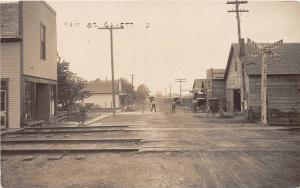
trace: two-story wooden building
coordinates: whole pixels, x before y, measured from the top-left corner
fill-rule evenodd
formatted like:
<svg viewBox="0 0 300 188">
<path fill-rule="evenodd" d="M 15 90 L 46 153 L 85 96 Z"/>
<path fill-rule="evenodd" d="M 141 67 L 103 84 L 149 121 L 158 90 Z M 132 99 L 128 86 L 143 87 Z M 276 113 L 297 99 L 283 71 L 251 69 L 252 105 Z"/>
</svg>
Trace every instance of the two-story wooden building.
<svg viewBox="0 0 300 188">
<path fill-rule="evenodd" d="M 57 73 L 57 63 L 56 16 L 56 12 L 44 1 L 23 1 L 18 2 L 0 3 L 0 19 L 1 29 L 0 34 L 1 42 L 0 46 L 1 78 L 1 127 L 18 128 L 21 126 L 37 120 L 44 120 L 46 123 L 56 111 Z"/>
<path fill-rule="evenodd" d="M 278 114 L 285 114 L 288 112 L 300 112 L 300 43 L 286 43 L 281 47 L 273 51 L 282 56 L 282 60 L 278 61 L 271 58 L 267 58 L 268 70 L 267 68 L 268 76 L 268 106 L 269 112 L 278 112 Z M 232 44 L 230 51 L 225 73 L 227 108 L 230 112 L 241 111 L 243 105 L 254 110 L 255 114 L 260 114 L 261 99 L 260 101 L 261 93 L 261 66 L 262 56 L 252 59 L 245 58 L 245 84 L 246 92 L 244 94 L 242 90 L 243 85 L 241 63 L 239 56 L 239 48 L 238 44 Z M 246 45 L 245 50 L 247 54 L 255 50 L 252 46 Z M 274 117 L 270 115 L 270 121 L 274 121 L 274 119 L 279 117 Z M 245 105 L 243 99 L 245 94 Z"/>
</svg>

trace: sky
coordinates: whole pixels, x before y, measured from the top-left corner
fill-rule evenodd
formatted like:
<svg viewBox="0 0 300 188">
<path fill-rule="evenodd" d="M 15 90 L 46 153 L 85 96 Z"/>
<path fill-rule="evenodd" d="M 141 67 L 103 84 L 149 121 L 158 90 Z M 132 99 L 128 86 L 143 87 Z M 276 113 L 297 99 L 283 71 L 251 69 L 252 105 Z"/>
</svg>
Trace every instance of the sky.
<svg viewBox="0 0 300 188">
<path fill-rule="evenodd" d="M 206 77 L 206 70 L 210 68 L 218 68 L 225 69 L 231 44 L 238 41 L 236 17 L 234 13 L 226 12 L 235 6 L 226 4 L 227 1 L 105 1 L 50 1 L 49 4 L 57 11 L 57 38 L 58 52 L 61 58 L 69 62 L 71 70 L 81 77 L 90 81 L 97 78 L 111 80 L 110 39 L 109 31 L 86 27 L 90 22 L 102 27 L 105 22 L 116 25 L 122 22 L 134 24 L 127 25 L 121 30 L 114 30 L 113 35 L 115 78 L 125 78 L 131 81 L 131 74 L 135 74 L 134 81 L 135 88 L 141 84 L 146 84 L 154 94 L 156 91 L 169 92 L 169 85 L 171 85 L 172 93 L 179 93 L 179 83 L 173 81 L 179 78 L 184 78 L 188 81 L 182 84 L 183 91 L 192 89 L 194 79 Z M 247 8 L 250 12 L 241 14 L 241 32 L 243 38 L 249 38 L 257 42 L 270 43 L 283 39 L 284 43 L 300 42 L 300 2 L 249 1 L 249 3 L 241 5 L 242 10 Z"/>
</svg>

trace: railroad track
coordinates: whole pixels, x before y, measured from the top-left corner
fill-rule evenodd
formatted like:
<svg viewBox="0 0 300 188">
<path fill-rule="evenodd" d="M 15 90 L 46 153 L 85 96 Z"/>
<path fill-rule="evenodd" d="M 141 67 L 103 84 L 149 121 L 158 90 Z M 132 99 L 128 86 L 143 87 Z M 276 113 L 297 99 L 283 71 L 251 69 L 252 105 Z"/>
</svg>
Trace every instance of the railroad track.
<svg viewBox="0 0 300 188">
<path fill-rule="evenodd" d="M 1 150 L 2 154 L 21 154 L 52 153 L 90 153 L 113 152 L 207 152 L 214 152 L 218 151 L 222 152 L 245 151 L 293 151 L 300 152 L 300 147 L 278 146 L 263 147 L 255 146 L 235 146 L 225 147 L 223 146 L 211 147 L 191 142 L 191 144 L 183 145 L 179 142 L 187 142 L 194 139 L 186 137 L 182 139 L 176 138 L 149 139 L 134 137 L 126 138 L 126 133 L 134 131 L 142 131 L 153 130 L 151 129 L 139 129 L 131 128 L 126 125 L 119 126 L 104 126 L 82 127 L 57 127 L 27 128 L 14 132 L 7 133 L 2 135 L 1 146 L 2 144 Z M 299 141 L 300 137 L 216 137 L 215 141 L 257 140 L 292 140 Z M 85 133 L 96 133 L 98 132 L 124 132 L 120 138 L 99 138 L 99 135 L 87 134 Z M 78 133 L 89 136 L 91 138 L 78 138 Z M 70 138 L 53 138 L 57 135 L 67 136 Z M 170 145 L 163 143 L 168 141 Z M 47 137 L 51 133 L 51 138 Z M 202 141 L 199 137 L 197 141 Z M 45 136 L 48 138 L 41 138 Z"/>
<path fill-rule="evenodd" d="M 102 128 L 104 129 L 73 129 L 75 130 L 67 129 L 61 129 L 57 130 L 53 129 L 37 130 L 25 130 L 13 132 L 2 134 L 2 136 L 9 135 L 16 135 L 41 134 L 61 134 L 78 133 L 89 133 L 106 132 L 124 132 L 137 131 L 141 131 L 143 130 L 135 129 L 121 129 L 117 128 L 107 129 Z"/>
<path fill-rule="evenodd" d="M 41 130 L 52 130 L 71 129 L 79 130 L 83 129 L 87 129 L 104 128 L 106 129 L 111 128 L 126 128 L 130 126 L 128 125 L 99 125 L 95 126 L 70 126 L 66 127 L 68 126 L 56 127 L 30 127 L 23 129 L 23 131 L 30 130 L 40 131 Z"/>
<path fill-rule="evenodd" d="M 113 126 L 93 126 L 71 127 L 51 127 L 31 128 L 27 128 L 13 132 L 9 132 L 2 134 L 1 145 L 2 145 L 1 150 L 2 154 L 25 154 L 48 153 L 84 153 L 107 152 L 129 152 L 138 151 L 140 148 L 141 138 L 126 138 L 126 132 L 131 132 L 136 130 L 127 130 L 128 125 L 115 125 Z M 119 132 L 124 133 L 125 137 L 117 138 L 102 138 L 97 133 L 102 133 Z M 96 133 L 94 134 L 86 134 L 88 133 Z"/>
<path fill-rule="evenodd" d="M 2 139 L 1 144 L 37 144 L 43 143 L 50 144 L 57 143 L 55 144 L 64 143 L 105 143 L 110 142 L 108 143 L 115 142 L 140 142 L 144 139 L 138 138 L 109 138 L 107 139 L 26 139 L 8 140 L 3 140 Z"/>
</svg>

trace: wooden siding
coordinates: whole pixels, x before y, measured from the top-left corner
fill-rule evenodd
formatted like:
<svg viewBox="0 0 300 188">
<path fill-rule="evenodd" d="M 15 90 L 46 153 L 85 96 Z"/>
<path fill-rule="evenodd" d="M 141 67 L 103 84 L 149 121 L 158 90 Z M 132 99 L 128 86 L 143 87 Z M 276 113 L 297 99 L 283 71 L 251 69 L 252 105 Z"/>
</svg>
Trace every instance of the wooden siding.
<svg viewBox="0 0 300 188">
<path fill-rule="evenodd" d="M 56 20 L 56 16 L 54 12 L 43 2 L 35 1 L 28 1 L 22 2 L 23 6 L 23 45 L 24 53 L 23 51 L 24 63 L 24 73 L 25 75 L 37 77 L 54 80 L 57 80 L 57 64 L 56 60 L 57 56 L 57 51 Z M 44 60 L 40 58 L 40 27 L 42 23 L 46 28 L 46 59 Z"/>
<path fill-rule="evenodd" d="M 20 94 L 21 96 L 20 87 L 20 45 L 19 41 L 14 43 L 1 43 L 0 46 L 0 56 L 1 70 L 0 68 L 1 73 L 0 75 L 2 79 L 7 79 L 8 81 L 8 127 L 11 128 L 19 128 L 20 126 L 20 119 L 21 115 L 20 108 L 21 108 L 20 103 Z"/>
<path fill-rule="evenodd" d="M 294 108 L 300 113 L 300 75 L 268 75 L 268 84 L 269 108 L 277 109 L 283 112 L 287 112 Z M 260 97 L 261 81 L 260 76 L 250 76 L 249 106 L 260 107 Z"/>
<path fill-rule="evenodd" d="M 241 63 L 238 57 L 238 55 L 234 54 L 229 67 L 228 72 L 226 79 L 226 88 L 229 89 L 238 89 L 242 88 L 242 80 L 241 67 Z"/>
<path fill-rule="evenodd" d="M 209 79 L 223 79 L 224 77 L 225 69 L 216 69 L 210 68 L 212 69 L 208 69 L 206 72 L 206 78 Z"/>
<path fill-rule="evenodd" d="M 280 79 L 286 75 L 300 75 L 300 43 L 287 43 L 273 51 L 282 56 L 282 61 L 280 62 L 273 60 L 275 59 L 269 58 L 267 59 L 268 67 L 268 74 L 276 76 L 276 78 Z M 241 89 L 241 99 L 243 99 L 244 93 L 242 93 L 242 78 L 241 65 L 239 57 L 239 49 L 237 44 L 233 44 L 231 48 L 227 64 L 225 76 L 226 82 L 226 87 L 227 103 L 230 109 L 232 98 L 231 100 L 232 95 L 229 91 L 233 89 Z M 248 101 L 248 106 L 254 105 L 254 102 L 260 105 L 260 90 L 256 100 L 250 97 L 254 97 L 250 90 L 253 89 L 253 81 L 254 80 L 250 81 L 249 76 L 255 75 L 259 76 L 261 73 L 261 56 L 253 59 L 248 59 L 248 56 L 246 56 L 245 74 L 246 94 L 246 99 L 253 101 Z M 274 99 L 273 104 L 275 108 L 282 106 L 282 108 L 286 108 L 285 105 L 289 106 L 289 103 L 285 104 L 285 100 L 280 101 L 280 102 L 276 99 Z M 246 54 L 255 50 L 257 50 L 246 44 Z M 296 82 L 295 80 L 291 80 L 291 82 Z M 270 86 L 273 85 L 271 81 Z M 260 81 L 259 83 L 258 83 L 260 88 Z M 243 104 L 242 100 L 241 102 L 242 106 Z M 247 97 L 251 94 L 252 96 Z M 275 103 L 279 103 L 276 105 Z"/>
<path fill-rule="evenodd" d="M 233 96 L 233 91 L 235 90 L 227 89 L 226 92 L 226 103 L 227 111 L 233 113 L 234 111 Z"/>
<path fill-rule="evenodd" d="M 12 3 L 0 3 L 0 34 L 1 38 L 13 38 L 18 37 L 20 36 L 19 29 L 19 4 L 16 2 Z"/>
<path fill-rule="evenodd" d="M 112 102 L 112 94 L 91 94 L 93 95 L 85 99 L 85 103 L 92 103 L 99 107 L 104 108 L 111 108 Z M 120 97 L 117 93 L 115 96 L 115 102 L 116 108 L 119 108 L 120 106 Z"/>
<path fill-rule="evenodd" d="M 227 110 L 232 113 L 234 112 L 233 99 L 233 90 L 239 89 L 241 92 L 241 104 L 243 104 L 242 98 L 243 99 L 242 84 L 242 79 L 241 62 L 239 58 L 237 53 L 234 51 L 232 55 L 231 62 L 230 62 L 228 67 L 227 68 L 226 83 L 226 96 Z"/>
<path fill-rule="evenodd" d="M 282 60 L 279 62 L 273 59 L 274 58 L 269 58 L 267 59 L 268 65 L 268 74 L 300 74 L 300 43 L 284 43 L 282 47 L 278 47 L 280 48 L 274 50 L 274 52 L 282 56 Z M 246 61 L 245 70 L 247 75 L 260 75 L 261 73 L 261 63 L 262 57 L 260 56 L 252 59 L 248 59 L 248 56 L 246 55 Z M 257 50 L 252 47 L 248 45 L 246 45 L 246 54 L 249 54 L 251 52 Z M 237 44 L 233 44 L 233 48 L 236 54 L 238 53 L 238 46 Z"/>
<path fill-rule="evenodd" d="M 222 107 L 226 107 L 226 87 L 225 80 L 224 80 L 214 79 L 216 80 L 212 80 L 212 96 L 213 98 L 217 98 L 220 99 L 220 100 Z"/>
</svg>

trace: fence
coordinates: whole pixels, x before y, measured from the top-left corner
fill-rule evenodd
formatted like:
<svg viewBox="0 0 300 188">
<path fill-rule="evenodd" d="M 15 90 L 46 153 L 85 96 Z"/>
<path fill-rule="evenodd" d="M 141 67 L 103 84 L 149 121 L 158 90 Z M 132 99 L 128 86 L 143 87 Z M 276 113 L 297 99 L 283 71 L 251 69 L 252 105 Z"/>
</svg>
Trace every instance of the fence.
<svg viewBox="0 0 300 188">
<path fill-rule="evenodd" d="M 67 114 L 67 121 L 72 121 L 79 122 L 80 120 L 80 112 L 76 110 L 72 110 L 74 111 L 68 111 Z"/>
</svg>

